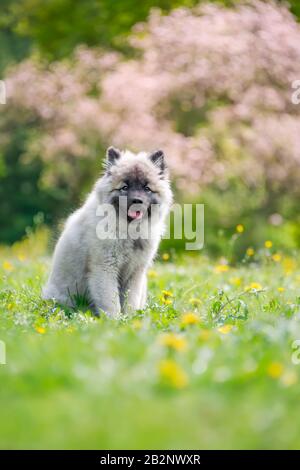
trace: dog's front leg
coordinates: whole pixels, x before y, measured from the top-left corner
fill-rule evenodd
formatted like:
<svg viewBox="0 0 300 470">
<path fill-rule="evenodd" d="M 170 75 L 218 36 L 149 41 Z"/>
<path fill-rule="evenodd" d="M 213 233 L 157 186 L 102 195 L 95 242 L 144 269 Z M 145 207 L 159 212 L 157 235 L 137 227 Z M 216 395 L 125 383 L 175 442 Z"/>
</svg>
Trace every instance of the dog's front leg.
<svg viewBox="0 0 300 470">
<path fill-rule="evenodd" d="M 141 293 L 140 304 L 139 308 L 141 309 L 145 308 L 146 303 L 147 299 L 147 275 L 145 274 L 144 273 L 143 280 Z"/>
<path fill-rule="evenodd" d="M 109 317 L 116 318 L 121 312 L 118 283 L 118 278 L 116 272 L 106 266 L 93 266 L 89 274 L 88 283 L 90 295 L 98 314 L 100 309 L 100 311 L 104 311 Z"/>
<path fill-rule="evenodd" d="M 144 271 L 138 271 L 133 275 L 128 284 L 128 297 L 127 302 L 129 309 L 137 310 L 143 308 L 145 303 L 146 297 L 146 275 Z"/>
</svg>

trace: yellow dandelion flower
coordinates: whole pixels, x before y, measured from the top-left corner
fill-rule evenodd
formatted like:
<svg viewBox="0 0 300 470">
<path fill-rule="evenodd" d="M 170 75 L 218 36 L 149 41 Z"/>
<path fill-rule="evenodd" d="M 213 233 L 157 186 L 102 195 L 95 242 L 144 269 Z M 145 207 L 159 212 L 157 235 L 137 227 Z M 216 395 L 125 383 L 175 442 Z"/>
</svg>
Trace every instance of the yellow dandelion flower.
<svg viewBox="0 0 300 470">
<path fill-rule="evenodd" d="M 14 306 L 14 304 L 13 303 L 9 303 L 7 306 L 8 311 L 9 310 L 12 310 Z"/>
<path fill-rule="evenodd" d="M 250 285 L 246 286 L 245 290 L 247 291 L 254 290 L 260 290 L 262 289 L 262 285 L 256 282 L 252 282 Z"/>
<path fill-rule="evenodd" d="M 296 269 L 296 264 L 294 260 L 294 259 L 287 257 L 283 259 L 283 267 L 285 274 L 289 275 L 290 274 Z"/>
<path fill-rule="evenodd" d="M 215 272 L 219 273 L 223 273 L 228 271 L 229 270 L 229 266 L 226 264 L 220 264 L 215 267 Z"/>
<path fill-rule="evenodd" d="M 168 359 L 160 362 L 159 365 L 159 372 L 162 382 L 168 385 L 177 389 L 181 389 L 185 388 L 188 384 L 188 377 L 187 375 L 180 365 L 179 365 L 173 360 Z"/>
<path fill-rule="evenodd" d="M 236 231 L 239 233 L 243 233 L 244 231 L 244 226 L 242 224 L 238 224 L 236 227 Z"/>
<path fill-rule="evenodd" d="M 278 292 L 284 292 L 285 290 L 285 288 L 283 287 L 279 287 L 277 288 Z"/>
<path fill-rule="evenodd" d="M 14 268 L 12 264 L 8 261 L 4 261 L 2 266 L 5 271 L 12 271 Z"/>
<path fill-rule="evenodd" d="M 163 290 L 162 293 L 164 297 L 173 297 L 173 293 L 172 292 L 167 290 Z"/>
<path fill-rule="evenodd" d="M 171 258 L 170 257 L 169 253 L 163 253 L 162 255 L 162 259 L 163 261 L 167 261 Z"/>
<path fill-rule="evenodd" d="M 181 325 L 185 327 L 185 326 L 197 324 L 200 321 L 199 316 L 192 312 L 188 312 L 184 314 L 183 313 L 181 320 Z"/>
<path fill-rule="evenodd" d="M 220 331 L 223 334 L 227 334 L 233 329 L 233 325 L 224 325 L 218 328 L 219 333 Z"/>
<path fill-rule="evenodd" d="M 241 278 L 237 277 L 233 277 L 229 279 L 229 282 L 232 284 L 236 286 L 240 286 L 242 281 Z"/>
<path fill-rule="evenodd" d="M 281 363 L 277 362 L 271 362 L 267 368 L 267 373 L 270 377 L 275 379 L 280 377 L 282 375 L 283 371 L 283 366 Z"/>
<path fill-rule="evenodd" d="M 151 278 L 156 278 L 158 277 L 158 273 L 154 270 L 149 270 L 148 273 L 148 277 Z"/>
<path fill-rule="evenodd" d="M 284 372 L 280 379 L 282 384 L 287 387 L 294 385 L 298 380 L 298 376 L 296 372 L 294 371 L 288 371 Z"/>
<path fill-rule="evenodd" d="M 41 326 L 38 326 L 34 329 L 40 334 L 44 334 L 46 331 L 46 329 L 45 328 Z"/>
<path fill-rule="evenodd" d="M 162 291 L 161 302 L 166 305 L 170 305 L 172 302 L 173 293 L 170 291 L 164 290 Z"/>
<path fill-rule="evenodd" d="M 264 244 L 265 248 L 269 249 L 272 248 L 273 244 L 274 243 L 270 240 L 266 240 Z"/>
<path fill-rule="evenodd" d="M 196 306 L 200 305 L 202 301 L 201 300 L 200 298 L 190 298 L 189 301 L 190 304 L 194 306 Z"/>
<path fill-rule="evenodd" d="M 255 252 L 253 248 L 251 247 L 250 247 L 246 250 L 246 254 L 249 258 L 250 257 L 254 256 Z"/>
<path fill-rule="evenodd" d="M 272 257 L 273 261 L 278 262 L 280 262 L 282 258 L 281 254 L 277 253 L 273 254 Z"/>
<path fill-rule="evenodd" d="M 185 339 L 181 336 L 177 334 L 171 333 L 165 333 L 167 334 L 162 334 L 159 338 L 159 343 L 164 346 L 168 347 L 177 351 L 182 351 L 186 350 L 187 346 L 187 343 Z"/>
<path fill-rule="evenodd" d="M 18 259 L 19 261 L 24 262 L 26 260 L 26 256 L 22 253 L 19 253 L 18 255 Z"/>
</svg>

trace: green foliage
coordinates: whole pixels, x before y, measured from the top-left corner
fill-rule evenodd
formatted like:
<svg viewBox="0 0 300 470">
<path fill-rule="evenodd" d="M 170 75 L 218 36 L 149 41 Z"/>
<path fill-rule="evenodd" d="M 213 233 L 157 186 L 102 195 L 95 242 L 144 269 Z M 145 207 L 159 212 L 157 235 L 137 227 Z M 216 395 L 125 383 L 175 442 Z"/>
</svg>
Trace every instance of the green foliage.
<svg viewBox="0 0 300 470">
<path fill-rule="evenodd" d="M 79 310 L 67 311 L 51 302 L 41 301 L 40 290 L 49 270 L 49 260 L 45 256 L 46 231 L 41 230 L 23 242 L 0 249 L 0 262 L 3 272 L 0 288 L 0 339 L 6 343 L 6 365 L 0 365 L 1 382 L 6 384 L 0 391 L 2 410 L 0 429 L 0 440 L 3 448 L 191 448 L 299 448 L 299 365 L 292 363 L 293 342 L 300 337 L 299 312 L 299 261 L 283 257 L 281 262 L 272 261 L 266 252 L 250 264 L 222 269 L 202 256 L 195 258 L 173 258 L 173 262 L 158 262 L 149 274 L 149 305 L 145 310 L 117 321 L 104 318 L 97 319 Z"/>
<path fill-rule="evenodd" d="M 260 191 L 253 191 L 240 181 L 232 181 L 223 191 L 215 187 L 207 188 L 197 199 L 185 199 L 186 203 L 193 204 L 193 213 L 192 220 L 185 219 L 186 225 L 195 227 L 196 220 L 195 209 L 196 204 L 204 204 L 204 252 L 216 258 L 224 256 L 232 263 L 243 260 L 246 252 L 249 247 L 259 251 L 266 240 L 273 240 L 279 250 L 291 253 L 300 247 L 300 219 L 297 213 L 297 201 L 286 195 L 282 195 L 281 200 L 277 199 L 264 188 L 260 188 Z M 176 240 L 173 223 L 171 223 L 171 237 L 162 241 L 161 250 L 173 253 L 185 251 L 186 243 L 196 240 L 188 240 L 184 237 Z M 237 235 L 236 228 L 241 223 L 244 228 L 243 233 Z M 180 196 L 175 194 L 175 200 L 180 202 Z"/>
<path fill-rule="evenodd" d="M 288 3 L 290 4 L 292 13 L 299 19 L 300 17 L 300 4 L 298 0 L 289 0 Z"/>
<path fill-rule="evenodd" d="M 67 193 L 56 188 L 54 190 L 41 188 L 40 183 L 40 178 L 43 167 L 42 162 L 38 159 L 26 161 L 23 154 L 24 148 L 24 144 L 29 137 L 30 130 L 22 126 L 16 125 L 11 134 L 11 138 L 0 157 L 0 198 L 1 202 L 0 217 L 0 242 L 11 243 L 23 237 L 27 227 L 34 225 L 37 216 L 47 223 L 52 223 L 59 216 L 61 216 L 64 209 L 60 203 L 67 198 Z"/>
<path fill-rule="evenodd" d="M 136 23 L 146 20 L 151 7 L 157 7 L 166 12 L 173 8 L 182 5 L 191 6 L 198 2 L 194 0 L 147 0 L 143 1 L 135 0 L 89 0 L 82 2 L 71 0 L 23 0 L 22 2 L 16 1 L 12 2 L 11 14 L 14 22 L 14 30 L 20 35 L 31 38 L 34 44 L 38 47 L 42 54 L 51 59 L 56 59 L 69 55 L 77 44 L 95 45 L 107 48 L 126 50 L 127 46 L 124 39 Z"/>
<path fill-rule="evenodd" d="M 0 42 L 1 46 L 0 57 L 0 73 L 2 76 L 2 73 L 7 66 L 14 62 L 20 61 L 26 56 L 30 49 L 30 39 L 18 36 L 13 30 L 12 25 L 12 20 L 10 10 L 14 0 L 1 0 L 0 25 Z"/>
</svg>

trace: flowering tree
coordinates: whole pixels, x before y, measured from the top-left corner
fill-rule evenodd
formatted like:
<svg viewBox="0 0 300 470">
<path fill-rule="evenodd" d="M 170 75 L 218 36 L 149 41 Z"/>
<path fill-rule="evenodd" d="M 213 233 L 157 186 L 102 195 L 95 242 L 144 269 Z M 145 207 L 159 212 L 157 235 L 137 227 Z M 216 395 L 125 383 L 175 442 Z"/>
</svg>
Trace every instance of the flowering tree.
<svg viewBox="0 0 300 470">
<path fill-rule="evenodd" d="M 75 189 L 81 184 L 82 176 L 87 174 L 106 145 L 112 144 L 137 150 L 161 147 L 165 149 L 176 185 L 181 190 L 197 193 L 209 185 L 225 190 L 236 179 L 252 189 L 265 187 L 270 194 L 280 195 L 283 190 L 296 193 L 300 193 L 300 106 L 292 103 L 292 82 L 300 78 L 300 27 L 285 6 L 254 0 L 230 9 L 212 4 L 201 5 L 192 9 L 180 8 L 163 17 L 157 9 L 152 12 L 147 23 L 136 25 L 130 41 L 137 50 L 136 58 L 127 61 L 119 54 L 79 48 L 71 61 L 57 62 L 48 66 L 32 60 L 25 61 L 12 70 L 7 78 L 10 106 L 6 116 L 2 116 L 2 126 L 8 130 L 7 122 L 21 121 L 34 129 L 26 145 L 25 157 L 39 155 L 45 162 L 44 180 L 48 185 L 65 178 Z"/>
<path fill-rule="evenodd" d="M 285 7 L 280 7 L 274 3 L 254 1 L 231 10 L 214 5 L 208 5 L 191 10 L 179 9 L 164 17 L 157 12 L 153 12 L 147 25 L 136 26 L 136 33 L 131 42 L 143 52 L 141 59 L 122 64 L 103 81 L 103 103 L 114 117 L 115 138 L 118 144 L 149 148 L 157 145 L 166 148 L 178 185 L 196 191 L 204 185 L 213 183 L 225 188 L 234 176 L 240 178 L 252 187 L 266 185 L 270 191 L 299 190 L 300 164 L 300 107 L 291 103 L 292 82 L 300 77 L 300 27 Z"/>
</svg>

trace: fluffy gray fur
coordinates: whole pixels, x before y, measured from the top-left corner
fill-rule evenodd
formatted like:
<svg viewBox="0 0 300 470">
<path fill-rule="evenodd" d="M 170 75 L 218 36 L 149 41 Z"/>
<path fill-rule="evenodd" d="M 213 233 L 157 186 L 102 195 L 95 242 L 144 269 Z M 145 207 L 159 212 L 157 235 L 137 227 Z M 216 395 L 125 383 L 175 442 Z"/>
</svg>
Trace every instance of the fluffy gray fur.
<svg viewBox="0 0 300 470">
<path fill-rule="evenodd" d="M 78 295 L 87 295 L 96 314 L 103 311 L 108 315 L 115 318 L 122 312 L 139 309 L 145 306 L 147 295 L 147 270 L 155 257 L 163 231 L 165 218 L 170 208 L 172 197 L 163 151 L 158 151 L 149 155 L 145 153 L 134 154 L 128 151 L 121 152 L 111 147 L 107 152 L 105 173 L 97 182 L 83 205 L 68 218 L 63 231 L 56 245 L 49 279 L 43 290 L 43 299 L 53 299 L 62 304 L 74 307 L 74 298 Z M 118 213 L 120 221 L 129 218 L 131 203 L 139 202 L 143 214 L 150 214 L 150 204 L 159 204 L 159 216 L 155 221 L 154 229 L 147 239 L 98 239 L 96 229 L 99 219 L 96 212 L 99 205 L 110 204 L 116 205 L 121 195 L 128 196 L 128 206 L 121 208 Z M 138 220 L 132 220 L 130 223 L 143 225 L 147 219 L 144 215 Z"/>
</svg>

